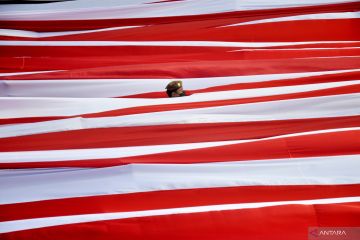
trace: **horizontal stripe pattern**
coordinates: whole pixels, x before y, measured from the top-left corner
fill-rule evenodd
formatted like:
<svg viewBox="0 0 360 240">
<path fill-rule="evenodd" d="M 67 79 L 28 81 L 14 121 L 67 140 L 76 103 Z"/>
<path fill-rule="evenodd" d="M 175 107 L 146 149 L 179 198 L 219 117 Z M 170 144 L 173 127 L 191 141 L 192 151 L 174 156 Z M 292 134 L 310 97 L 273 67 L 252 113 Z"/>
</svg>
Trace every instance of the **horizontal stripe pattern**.
<svg viewBox="0 0 360 240">
<path fill-rule="evenodd" d="M 40 171 L 36 169 L 20 170 L 4 170 L 0 171 L 1 186 L 10 186 L 3 189 L 2 204 L 26 202 L 54 199 L 60 199 L 72 197 L 90 196 L 125 193 L 145 192 L 163 190 L 187 189 L 217 187 L 272 185 L 316 185 L 359 184 L 358 168 L 360 163 L 358 154 L 345 156 L 281 159 L 275 159 L 263 161 L 242 161 L 234 163 L 178 164 L 134 164 L 104 168 L 72 170 L 54 169 Z"/>
<path fill-rule="evenodd" d="M 1 80 L 6 87 L 2 93 L 4 96 L 21 97 L 73 97 L 77 98 L 84 97 L 124 97 L 151 98 L 163 98 L 167 97 L 162 88 L 166 84 L 168 80 L 160 79 L 121 79 L 117 80 L 107 79 L 92 79 L 86 80 L 82 79 L 74 80 L 19 80 L 15 79 L 13 80 Z M 262 88 L 274 86 L 299 85 L 326 82 L 346 81 L 360 79 L 360 70 L 341 70 L 336 71 L 305 73 L 275 74 L 223 77 L 213 78 L 213 81 L 205 82 L 200 79 L 182 79 L 183 82 L 192 93 L 198 93 L 246 89 L 257 88 Z M 126 89 L 122 88 L 123 83 L 132 88 Z M 154 90 L 159 90 L 159 92 L 154 92 Z"/>
<path fill-rule="evenodd" d="M 292 4 L 284 0 L 266 1 L 188 0 L 132 0 L 114 1 L 77 0 L 44 4 L 4 5 L 0 14 L 0 181 L 0 239 L 119 239 L 226 239 L 307 239 L 309 227 L 359 227 L 360 153 L 360 67 L 359 2 L 348 0 L 302 0 Z M 187 97 L 168 98 L 164 88 L 171 80 L 182 80 Z"/>
<path fill-rule="evenodd" d="M 194 206 L 241 203 L 283 201 L 330 198 L 348 196 L 357 196 L 360 186 L 360 184 L 339 184 L 337 185 L 275 185 L 253 186 L 222 187 L 173 190 L 165 190 L 124 194 L 111 194 L 95 196 L 68 198 L 19 203 L 7 204 L 1 205 L 1 221 L 10 221 L 22 219 L 39 218 L 58 216 L 63 216 L 98 213 L 150 210 Z M 37 211 L 27 211 L 27 209 L 37 209 Z M 56 209 L 52 206 L 58 206 Z"/>
<path fill-rule="evenodd" d="M 133 147 L 94 149 L 61 150 L 25 152 L 8 152 L 0 153 L 1 160 L 0 163 L 0 168 L 33 167 L 102 167 L 134 163 L 200 163 L 232 161 L 243 161 L 248 159 L 257 160 L 262 160 L 272 158 L 323 156 L 359 154 L 359 141 L 352 139 L 359 139 L 359 130 L 355 128 L 351 129 L 325 130 L 319 131 L 266 138 L 259 140 L 244 140 L 220 142 L 198 143 L 171 145 L 156 145 L 140 147 Z M 329 142 L 335 138 L 341 142 L 324 146 L 316 147 L 323 142 Z"/>
<path fill-rule="evenodd" d="M 126 1 L 122 3 L 107 0 L 106 2 L 109 9 L 103 8 L 100 4 L 95 1 L 91 1 L 91 4 L 83 1 L 78 1 L 81 3 L 67 4 L 58 3 L 53 6 L 60 6 L 55 10 L 48 6 L 25 8 L 19 11 L 11 5 L 4 9 L 4 13 L 1 14 L 0 19 L 5 20 L 18 20 L 22 19 L 26 20 L 77 19 L 94 19 L 119 18 L 119 14 L 123 18 L 142 18 L 172 16 L 196 15 L 207 14 L 217 12 L 229 12 L 239 10 L 248 10 L 297 7 L 313 5 L 330 4 L 355 2 L 350 0 L 319 0 L 313 1 L 303 0 L 296 3 L 290 4 L 286 1 L 282 0 L 275 0 L 272 5 L 267 5 L 260 1 L 239 3 L 235 1 L 220 0 L 213 4 L 208 0 L 192 1 L 172 1 L 159 4 L 144 4 L 152 1 L 138 1 L 132 2 Z M 28 13 L 26 10 L 30 10 Z"/>
<path fill-rule="evenodd" d="M 72 118 L 50 121 L 19 124 L 8 124 L 0 127 L 1 135 L 2 138 L 44 133 L 83 129 L 94 128 L 136 126 L 143 126 L 162 125 L 192 123 L 236 122 L 256 121 L 296 119 L 302 119 L 343 116 L 352 116 L 359 115 L 359 106 L 352 103 L 358 101 L 359 94 L 345 94 L 343 95 L 297 99 L 282 101 L 276 101 L 252 103 L 217 107 L 212 107 L 197 109 L 193 109 L 148 113 L 121 116 L 111 115 L 115 112 L 106 112 L 91 116 L 94 118 Z M 45 116 L 49 116 L 49 111 L 44 109 Z M 28 114 L 25 110 L 16 114 Z M 328 107 L 326 108 L 322 107 L 325 103 Z M 266 109 L 266 114 L 263 113 Z"/>
<path fill-rule="evenodd" d="M 224 211 L 244 209 L 259 207 L 279 206 L 293 204 L 300 204 L 304 205 L 319 204 L 350 203 L 356 203 L 360 201 L 360 197 L 351 197 L 347 198 L 329 199 L 314 200 L 292 201 L 281 202 L 261 203 L 236 204 L 228 205 L 205 206 L 197 207 L 192 207 L 177 209 L 173 209 L 151 210 L 135 212 L 113 213 L 102 214 L 86 215 L 66 217 L 59 217 L 16 221 L 10 222 L 3 222 L 2 225 L 3 230 L 2 233 L 47 227 L 77 223 L 100 221 L 119 219 L 136 218 L 140 217 L 159 216 L 174 214 L 198 213 L 216 211 Z"/>
<path fill-rule="evenodd" d="M 344 127 L 360 127 L 360 116 L 351 116 L 347 117 L 335 117 L 323 118 L 301 119 L 295 119 L 271 121 L 220 123 L 200 123 L 169 125 L 146 126 L 132 127 L 115 127 L 72 130 L 49 133 L 4 138 L 0 138 L 1 151 L 13 152 L 24 151 L 33 151 L 63 149 L 84 149 L 114 147 L 143 146 L 201 142 L 258 139 L 294 133 Z M 77 139 L 76 143 L 70 140 Z"/>
<path fill-rule="evenodd" d="M 338 203 L 336 204 L 324 204 L 304 205 L 300 204 L 259 208 L 255 209 L 247 209 L 228 211 L 216 211 L 205 213 L 179 214 L 170 215 L 172 220 L 169 220 L 169 215 L 126 219 L 122 220 L 104 221 L 59 226 L 55 227 L 41 228 L 24 231 L 12 232 L 8 234 L 3 234 L 4 238 L 30 239 L 34 236 L 54 236 L 54 239 L 60 239 L 65 236 L 68 239 L 97 239 L 102 238 L 113 239 L 117 239 L 120 234 L 125 238 L 140 239 L 147 239 L 172 238 L 176 239 L 191 238 L 198 238 L 217 239 L 223 237 L 231 237 L 236 236 L 240 233 L 248 239 L 256 239 L 260 236 L 268 236 L 271 230 L 271 235 L 280 239 L 284 239 L 291 233 L 285 232 L 284 234 L 284 229 L 292 229 L 291 235 L 293 239 L 299 240 L 307 237 L 308 226 L 319 225 L 324 226 L 341 227 L 345 224 L 348 226 L 358 226 L 358 203 Z M 266 228 L 259 228 L 259 222 L 267 226 Z M 62 237 L 54 233 L 58 232 L 63 233 Z M 162 229 L 162 231 L 153 231 L 158 228 Z M 87 229 L 92 229 L 91 234 Z M 261 215 L 261 221 L 259 221 L 259 215 Z M 175 235 L 174 232 L 180 232 Z M 219 228 L 223 230 L 219 232 Z"/>
</svg>

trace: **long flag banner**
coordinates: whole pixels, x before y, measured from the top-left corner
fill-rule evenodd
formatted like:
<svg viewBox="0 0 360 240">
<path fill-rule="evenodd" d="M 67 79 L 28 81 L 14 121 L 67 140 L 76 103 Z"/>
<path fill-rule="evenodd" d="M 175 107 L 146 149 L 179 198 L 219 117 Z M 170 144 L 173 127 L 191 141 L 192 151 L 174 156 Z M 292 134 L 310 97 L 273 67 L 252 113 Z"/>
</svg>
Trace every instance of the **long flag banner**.
<svg viewBox="0 0 360 240">
<path fill-rule="evenodd" d="M 293 240 L 322 239 L 318 232 L 310 231 L 314 227 L 357 229 L 360 225 L 360 2 L 352 0 L 251 0 L 76 0 L 72 1 L 51 1 L 23 4 L 7 2 L 0 5 L 0 240 L 23 240 L 174 239 L 200 239 Z M 173 80 L 181 80 L 186 97 L 168 98 L 165 86 Z M 327 235 L 345 232 L 328 231 Z"/>
</svg>

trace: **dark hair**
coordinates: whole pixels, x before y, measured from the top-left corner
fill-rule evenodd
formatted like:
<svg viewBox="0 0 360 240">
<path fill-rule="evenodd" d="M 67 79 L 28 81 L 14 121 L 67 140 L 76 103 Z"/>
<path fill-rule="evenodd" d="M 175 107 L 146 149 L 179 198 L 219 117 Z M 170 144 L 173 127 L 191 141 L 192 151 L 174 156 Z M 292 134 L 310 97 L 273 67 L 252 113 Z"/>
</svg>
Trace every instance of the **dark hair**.
<svg viewBox="0 0 360 240">
<path fill-rule="evenodd" d="M 172 97 L 172 92 L 175 92 L 173 91 L 167 90 L 166 92 L 169 97 Z"/>
</svg>

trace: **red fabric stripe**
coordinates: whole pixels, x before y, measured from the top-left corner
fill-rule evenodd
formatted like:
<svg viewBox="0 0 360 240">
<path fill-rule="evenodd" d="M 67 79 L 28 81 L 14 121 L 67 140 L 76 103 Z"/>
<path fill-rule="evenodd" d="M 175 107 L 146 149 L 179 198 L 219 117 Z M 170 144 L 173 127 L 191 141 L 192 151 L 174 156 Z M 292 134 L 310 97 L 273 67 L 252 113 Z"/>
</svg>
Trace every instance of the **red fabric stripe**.
<svg viewBox="0 0 360 240">
<path fill-rule="evenodd" d="M 178 125 L 147 126 L 133 127 L 100 128 L 48 133 L 24 136 L 5 138 L 0 138 L 0 151 L 4 152 L 9 151 L 30 151 L 47 150 L 99 148 L 114 147 L 139 146 L 169 144 L 234 140 L 257 139 L 293 133 L 319 130 L 335 128 L 360 127 L 360 116 L 322 118 L 269 121 L 229 123 L 178 124 Z"/>
<path fill-rule="evenodd" d="M 57 116 L 55 117 L 35 117 L 17 118 L 12 118 L 0 119 L 0 125 L 12 124 L 29 123 L 39 122 L 46 121 L 54 120 L 65 119 L 69 117 L 61 116 Z"/>
<path fill-rule="evenodd" d="M 114 57 L 120 64 L 125 63 L 139 62 L 143 58 L 151 63 L 150 58 L 152 55 L 155 59 L 153 61 L 155 64 L 157 59 L 172 61 L 184 59 L 189 60 L 194 56 L 194 60 L 205 59 L 222 59 L 227 57 L 225 56 L 235 56 L 237 53 L 228 53 L 227 51 L 239 49 L 238 47 L 213 47 L 203 46 L 205 47 L 193 46 L 180 47 L 178 46 L 94 46 L 17 46 L 0 46 L 2 53 L 2 57 L 17 57 L 21 56 L 42 57 L 63 57 L 71 59 L 71 58 L 84 57 L 99 57 L 98 63 L 104 60 L 109 60 L 108 57 Z M 125 56 L 130 58 L 128 59 L 121 59 L 120 56 Z M 234 57 L 228 57 L 229 59 L 233 59 Z"/>
<path fill-rule="evenodd" d="M 28 240 L 37 239 L 50 239 L 54 240 L 59 239 L 77 240 L 84 239 L 88 240 L 103 239 L 119 239 L 119 235 L 123 239 L 157 239 L 217 239 L 247 239 L 251 240 L 266 239 L 288 240 L 290 238 L 294 240 L 302 240 L 307 239 L 309 227 L 319 226 L 326 227 L 358 227 L 360 223 L 360 203 L 341 203 L 339 204 L 325 204 L 303 205 L 298 204 L 236 210 L 183 214 L 175 214 L 167 215 L 92 222 L 50 227 L 9 233 L 2 235 L 2 239 L 6 240 L 15 239 L 19 240 L 24 239 Z"/>
<path fill-rule="evenodd" d="M 291 73 L 298 72 L 308 72 L 338 70 L 360 68 L 360 57 L 332 57 L 330 58 L 305 58 L 283 59 L 251 60 L 216 60 L 185 62 L 155 63 L 149 64 L 137 64 L 122 66 L 114 66 L 72 70 L 59 72 L 48 73 L 32 74 L 21 76 L 9 76 L 1 78 L 3 79 L 21 79 L 19 80 L 34 79 L 38 80 L 45 79 L 96 79 L 113 78 L 117 79 L 122 78 L 167 78 L 171 79 L 176 78 L 200 78 L 211 77 L 234 76 L 264 74 Z M 42 51 L 46 51 L 46 48 L 42 48 Z M 26 58 L 24 63 L 26 66 Z"/>
<path fill-rule="evenodd" d="M 5 221 L 34 218 L 87 214 L 110 212 L 122 212 L 161 209 L 210 205 L 261 202 L 303 200 L 326 198 L 347 197 L 356 196 L 360 191 L 360 184 L 350 184 L 346 185 L 298 185 L 276 186 L 250 186 L 228 187 L 206 188 L 178 190 L 160 191 L 125 194 L 120 194 L 71 198 L 40 201 L 32 202 L 0 205 L 0 221 Z M 37 209 L 33 212 L 31 209 Z"/>
<path fill-rule="evenodd" d="M 360 49 L 344 49 L 340 48 L 336 49 L 299 49 L 293 50 L 265 49 L 259 48 L 255 50 L 236 48 L 208 47 L 152 47 L 125 46 L 121 47 L 93 47 L 94 51 L 88 47 L 0 47 L 3 51 L 4 57 L 0 57 L 0 59 L 3 63 L 0 71 L 4 72 L 8 72 L 20 70 L 25 71 L 54 70 L 92 68 L 96 67 L 117 66 L 117 67 L 138 64 L 155 64 L 175 62 L 183 62 L 233 60 L 250 60 L 273 59 L 304 58 L 317 57 L 356 56 L 360 55 Z M 43 64 L 45 54 L 46 55 L 47 65 Z M 9 79 L 6 77 L 0 77 L 0 79 Z M 18 57 L 20 55 L 27 57 Z"/>
<path fill-rule="evenodd" d="M 52 167 L 103 167 L 120 165 L 132 163 L 173 163 L 182 164 L 199 163 L 240 161 L 247 160 L 283 159 L 303 157 L 310 157 L 331 156 L 360 154 L 360 130 L 335 132 L 307 135 L 266 140 L 223 146 L 178 151 L 144 155 L 131 157 L 104 159 L 77 160 L 38 162 L 0 163 L 0 168 L 4 169 L 11 168 L 29 168 Z"/>
<path fill-rule="evenodd" d="M 286 42 L 309 41 L 351 41 L 360 40 L 360 35 L 359 31 L 354 31 L 352 27 L 360 24 L 360 19 L 332 19 L 274 22 L 262 24 L 241 25 L 239 26 L 215 28 L 218 26 L 223 26 L 227 21 L 222 20 L 218 21 L 214 20 L 194 22 L 184 22 L 167 24 L 153 25 L 140 28 L 133 28 L 100 32 L 42 38 L 42 40 L 73 41 L 100 40 L 142 41 L 221 41 L 244 42 Z M 232 21 L 236 23 L 239 21 Z"/>
<path fill-rule="evenodd" d="M 120 64 L 126 63 L 139 62 L 144 58 L 150 62 L 150 56 L 154 57 L 153 63 L 159 62 L 157 60 L 165 61 L 184 60 L 205 60 L 228 59 L 242 59 L 248 57 L 252 59 L 257 58 L 269 58 L 268 55 L 278 58 L 289 57 L 301 57 L 322 56 L 325 54 L 333 53 L 334 55 L 343 54 L 350 54 L 357 49 L 342 49 L 346 47 L 360 47 L 360 42 L 328 43 L 308 43 L 304 42 L 303 44 L 295 45 L 274 46 L 260 47 L 238 47 L 198 46 L 94 46 L 4 46 L 0 46 L 0 49 L 2 53 L 1 57 L 18 57 L 22 56 L 35 58 L 40 57 L 74 58 L 81 57 L 99 57 L 102 61 L 109 61 L 108 57 L 116 58 Z M 131 59 L 122 59 L 118 56 L 126 56 Z M 318 48 L 335 48 L 333 49 L 316 49 Z"/>
</svg>

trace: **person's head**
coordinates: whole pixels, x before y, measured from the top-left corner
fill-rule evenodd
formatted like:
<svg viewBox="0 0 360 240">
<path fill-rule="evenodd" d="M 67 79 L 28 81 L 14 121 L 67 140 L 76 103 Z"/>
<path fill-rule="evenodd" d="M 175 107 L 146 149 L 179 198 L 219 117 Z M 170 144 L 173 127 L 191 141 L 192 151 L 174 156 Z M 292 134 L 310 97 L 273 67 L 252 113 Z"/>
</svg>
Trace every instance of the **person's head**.
<svg viewBox="0 0 360 240">
<path fill-rule="evenodd" d="M 167 91 L 167 95 L 170 97 L 180 97 L 185 96 L 185 93 L 183 89 L 182 81 L 171 81 L 166 87 Z"/>
</svg>

